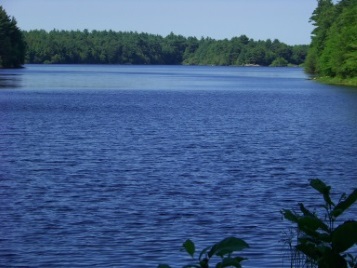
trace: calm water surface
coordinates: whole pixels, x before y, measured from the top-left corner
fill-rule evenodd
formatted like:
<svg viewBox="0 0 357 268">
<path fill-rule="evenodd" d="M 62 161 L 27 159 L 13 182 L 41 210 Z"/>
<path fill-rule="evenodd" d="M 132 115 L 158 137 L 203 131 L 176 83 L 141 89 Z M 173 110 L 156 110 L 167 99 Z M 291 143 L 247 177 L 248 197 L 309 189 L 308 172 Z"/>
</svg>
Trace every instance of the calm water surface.
<svg viewBox="0 0 357 268">
<path fill-rule="evenodd" d="M 320 202 L 308 187 L 308 179 L 315 177 L 322 178 L 338 192 L 348 191 L 357 185 L 357 89 L 323 85 L 310 81 L 300 68 L 250 68 L 162 66 L 28 66 L 20 70 L 0 70 L 0 267 L 152 267 L 167 262 L 178 268 L 187 259 L 179 248 L 186 238 L 194 239 L 199 249 L 232 235 L 245 239 L 252 248 L 242 254 L 249 258 L 244 267 L 289 267 L 283 240 L 290 224 L 283 220 L 279 212 L 283 208 L 293 208 L 302 201 L 312 205 Z"/>
</svg>

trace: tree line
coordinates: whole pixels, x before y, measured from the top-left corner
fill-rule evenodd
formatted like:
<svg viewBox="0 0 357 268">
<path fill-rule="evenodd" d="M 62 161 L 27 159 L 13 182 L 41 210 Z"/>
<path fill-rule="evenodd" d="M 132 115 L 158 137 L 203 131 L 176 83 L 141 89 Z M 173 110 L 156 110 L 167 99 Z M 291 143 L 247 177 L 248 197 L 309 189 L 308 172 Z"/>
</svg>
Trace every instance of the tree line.
<svg viewBox="0 0 357 268">
<path fill-rule="evenodd" d="M 181 35 L 170 34 L 165 37 L 146 33 L 105 31 L 75 31 L 53 30 L 48 32 L 44 30 L 31 30 L 23 33 L 27 44 L 26 63 L 83 64 L 155 64 L 172 65 L 176 64 L 197 65 L 246 65 L 250 64 L 266 66 L 276 66 L 299 65 L 303 63 L 307 54 L 308 45 L 299 45 L 291 46 L 276 40 L 256 41 L 244 35 L 230 39 L 218 40 L 207 38 L 185 37 Z"/>
<path fill-rule="evenodd" d="M 33 63 L 38 64 L 47 63 L 70 64 L 152 64 L 175 65 L 179 64 L 194 65 L 249 65 L 276 66 L 299 65 L 303 63 L 307 55 L 308 45 L 291 46 L 283 43 L 278 40 L 253 40 L 244 35 L 230 39 L 218 40 L 208 38 L 185 37 L 181 35 L 170 34 L 165 37 L 146 33 L 103 31 L 64 31 L 54 30 L 50 31 L 40 30 L 22 31 L 17 27 L 15 18 L 10 18 L 0 5 L 0 67 L 10 68 L 19 67 L 25 63 Z"/>
<path fill-rule="evenodd" d="M 305 63 L 305 68 L 308 73 L 322 77 L 335 77 L 345 79 L 353 78 L 357 77 L 357 0 L 342 0 L 335 4 L 330 0 L 318 0 L 318 5 L 311 18 L 315 28 L 312 33 L 312 40 Z"/>
<path fill-rule="evenodd" d="M 5 10 L 0 5 L 0 68 L 13 68 L 20 67 L 24 62 L 26 45 L 22 34 L 20 30 L 17 26 L 17 23 L 14 17 L 10 18 L 7 14 Z"/>
<path fill-rule="evenodd" d="M 0 67 L 10 68 L 19 67 L 25 63 L 55 63 L 78 64 L 176 64 L 199 65 L 250 65 L 275 66 L 299 65 L 304 63 L 306 72 L 317 76 L 336 77 L 347 79 L 357 77 L 357 0 L 341 0 L 335 4 L 332 0 L 317 0 L 317 7 L 312 15 L 311 20 L 315 27 L 312 33 L 312 41 L 309 47 L 305 45 L 297 45 L 291 46 L 283 43 L 278 40 L 253 40 L 244 35 L 230 39 L 218 40 L 207 38 L 185 37 L 171 33 L 165 37 L 146 33 L 103 31 L 65 31 L 53 30 L 48 32 L 43 30 L 22 31 L 17 27 L 15 18 L 10 18 L 0 5 Z"/>
</svg>

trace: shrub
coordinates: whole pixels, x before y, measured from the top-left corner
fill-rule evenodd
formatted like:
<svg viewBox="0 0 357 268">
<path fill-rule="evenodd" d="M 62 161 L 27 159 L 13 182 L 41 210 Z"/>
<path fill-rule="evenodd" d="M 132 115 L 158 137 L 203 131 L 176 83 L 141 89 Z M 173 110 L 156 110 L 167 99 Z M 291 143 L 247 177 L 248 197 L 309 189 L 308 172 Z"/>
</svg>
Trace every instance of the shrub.
<svg viewBox="0 0 357 268">
<path fill-rule="evenodd" d="M 310 185 L 321 194 L 324 200 L 324 217 L 320 219 L 315 212 L 312 212 L 301 203 L 299 204 L 300 210 L 300 214 L 291 210 L 283 210 L 282 213 L 285 219 L 296 224 L 298 231 L 297 244 L 294 249 L 305 255 L 305 265 L 310 265 L 314 264 L 320 268 L 336 268 L 357 267 L 356 257 L 346 252 L 357 243 L 357 221 L 353 220 L 344 221 L 340 225 L 336 226 L 336 221 L 350 206 L 356 202 L 357 198 L 357 188 L 348 196 L 343 193 L 337 205 L 332 201 L 330 194 L 331 187 L 327 185 L 319 179 L 314 179 L 310 181 Z"/>
<path fill-rule="evenodd" d="M 241 262 L 246 259 L 242 257 L 238 256 L 233 256 L 233 253 L 244 249 L 250 246 L 243 240 L 238 238 L 232 237 L 228 237 L 215 244 L 204 249 L 200 252 L 199 256 L 195 262 L 194 256 L 196 252 L 195 245 L 190 239 L 186 240 L 183 244 L 183 249 L 191 256 L 194 263 L 183 266 L 185 268 L 209 268 L 210 263 L 215 255 L 216 256 L 220 257 L 220 261 L 214 266 L 217 268 L 232 267 L 241 268 Z M 157 267 L 160 268 L 170 268 L 172 267 L 166 264 L 162 264 Z"/>
</svg>

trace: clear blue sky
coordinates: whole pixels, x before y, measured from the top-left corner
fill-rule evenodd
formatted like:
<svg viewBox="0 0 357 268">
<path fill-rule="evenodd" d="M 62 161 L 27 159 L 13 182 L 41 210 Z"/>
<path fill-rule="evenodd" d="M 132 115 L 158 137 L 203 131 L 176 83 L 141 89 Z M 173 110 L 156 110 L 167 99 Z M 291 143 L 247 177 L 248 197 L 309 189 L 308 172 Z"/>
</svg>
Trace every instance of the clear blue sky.
<svg viewBox="0 0 357 268">
<path fill-rule="evenodd" d="M 171 32 L 185 36 L 210 37 L 217 39 L 230 38 L 244 34 L 253 39 L 276 39 L 289 44 L 308 44 L 313 27 L 308 20 L 317 4 L 317 0 L 1 0 L 0 4 L 4 7 L 7 13 L 17 19 L 19 28 L 26 30 L 37 29 L 81 30 L 85 29 L 92 30 L 137 31 L 158 34 L 165 36 Z"/>
</svg>

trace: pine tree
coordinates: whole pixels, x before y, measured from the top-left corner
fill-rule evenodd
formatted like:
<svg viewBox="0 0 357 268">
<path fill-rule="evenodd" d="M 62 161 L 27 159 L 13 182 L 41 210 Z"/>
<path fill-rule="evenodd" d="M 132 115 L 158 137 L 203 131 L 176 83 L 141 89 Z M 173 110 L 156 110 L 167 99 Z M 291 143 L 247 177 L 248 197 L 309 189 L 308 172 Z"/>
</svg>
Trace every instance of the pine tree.
<svg viewBox="0 0 357 268">
<path fill-rule="evenodd" d="M 25 55 L 25 51 L 26 47 L 23 36 L 20 30 L 17 26 L 17 22 L 16 22 L 15 18 L 10 18 L 7 14 L 5 10 L 0 5 L 0 67 L 5 68 L 15 68 L 20 67 L 24 63 Z"/>
</svg>

